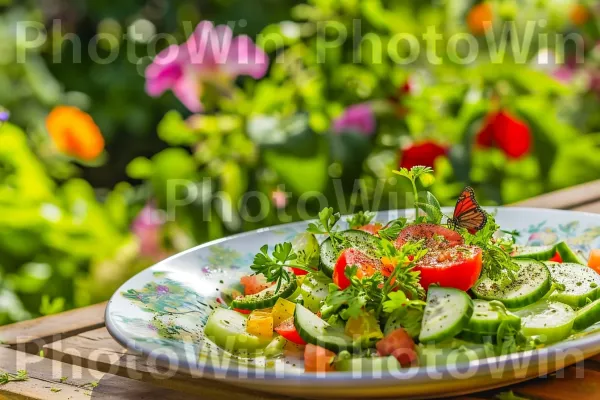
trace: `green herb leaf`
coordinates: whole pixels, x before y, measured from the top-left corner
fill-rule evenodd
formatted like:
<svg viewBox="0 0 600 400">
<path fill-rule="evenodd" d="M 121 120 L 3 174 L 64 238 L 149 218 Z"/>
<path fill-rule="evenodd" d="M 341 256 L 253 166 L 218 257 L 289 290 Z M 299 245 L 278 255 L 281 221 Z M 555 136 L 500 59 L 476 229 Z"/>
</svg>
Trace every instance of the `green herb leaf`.
<svg viewBox="0 0 600 400">
<path fill-rule="evenodd" d="M 27 370 L 18 370 L 16 374 L 6 372 L 2 373 L 0 373 L 0 385 L 3 385 L 9 383 L 9 382 L 26 381 L 29 379 Z"/>
<path fill-rule="evenodd" d="M 397 238 L 401 230 L 405 227 L 407 223 L 407 219 L 402 217 L 395 220 L 389 222 L 381 229 L 378 232 L 379 237 L 386 240 L 391 241 L 395 241 Z"/>
<path fill-rule="evenodd" d="M 359 212 L 348 218 L 346 220 L 351 230 L 352 229 L 356 229 L 369 224 L 373 219 L 377 213 L 367 211 L 363 212 L 364 211 L 359 211 Z"/>
<path fill-rule="evenodd" d="M 289 267 L 293 267 L 311 272 L 313 269 L 308 266 L 305 259 L 299 260 L 297 255 L 293 250 L 291 242 L 285 242 L 276 245 L 270 257 L 268 253 L 268 245 L 261 246 L 260 252 L 255 255 L 253 263 L 250 267 L 256 274 L 263 274 L 268 282 L 276 282 L 276 291 L 277 293 L 284 282 L 289 282 L 294 278 L 290 276 Z"/>
<path fill-rule="evenodd" d="M 441 210 L 441 207 L 436 197 L 430 192 L 426 191 L 424 195 L 417 202 L 417 206 L 426 213 L 427 221 L 428 222 L 436 224 L 440 224 L 443 217 L 443 214 Z"/>
</svg>

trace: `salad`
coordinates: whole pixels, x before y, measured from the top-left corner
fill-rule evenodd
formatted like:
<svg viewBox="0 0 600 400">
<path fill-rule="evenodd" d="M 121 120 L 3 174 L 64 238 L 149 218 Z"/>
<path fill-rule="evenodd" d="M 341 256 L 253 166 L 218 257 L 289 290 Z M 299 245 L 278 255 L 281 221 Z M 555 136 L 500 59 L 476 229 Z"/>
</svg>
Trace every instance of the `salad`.
<svg viewBox="0 0 600 400">
<path fill-rule="evenodd" d="M 394 172 L 410 180 L 412 184 L 416 219 L 399 218 L 385 223 L 373 222 L 374 213 L 360 212 L 346 219 L 350 229 L 343 230 L 338 227 L 341 216 L 329 207 L 320 211 L 318 220 L 290 242 L 277 244 L 271 253 L 265 244 L 256 255 L 251 266 L 253 274 L 240 279 L 245 292 L 232 297 L 209 316 L 204 329 L 204 335 L 221 348 L 239 357 L 257 357 L 278 358 L 294 352 L 302 357 L 306 372 L 337 371 L 381 371 L 475 359 L 538 348 L 562 340 L 600 321 L 600 251 L 594 250 L 587 263 L 563 241 L 550 246 L 528 247 L 515 245 L 516 232 L 502 231 L 493 217 L 479 206 L 471 189 L 467 187 L 458 199 L 453 215 L 445 216 L 432 193 L 417 190 L 422 179 L 433 170 L 419 166 Z"/>
</svg>

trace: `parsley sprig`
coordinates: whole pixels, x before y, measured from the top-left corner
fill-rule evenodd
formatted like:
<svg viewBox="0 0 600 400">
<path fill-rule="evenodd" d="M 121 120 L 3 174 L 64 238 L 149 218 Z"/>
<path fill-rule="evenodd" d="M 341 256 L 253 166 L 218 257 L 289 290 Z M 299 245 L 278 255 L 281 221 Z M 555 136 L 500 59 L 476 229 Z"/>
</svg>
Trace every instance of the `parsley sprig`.
<svg viewBox="0 0 600 400">
<path fill-rule="evenodd" d="M 372 221 L 376 214 L 376 213 L 368 211 L 361 211 L 346 219 L 350 229 L 356 229 L 368 224 Z"/>
<path fill-rule="evenodd" d="M 413 191 L 413 195 L 415 212 L 415 218 L 418 218 L 419 214 L 419 194 L 417 186 L 417 180 L 428 175 L 433 173 L 433 169 L 431 167 L 423 166 L 415 166 L 410 169 L 404 168 L 397 170 L 391 172 L 409 179 L 411 183 Z M 440 212 L 440 220 L 441 218 L 441 210 Z M 438 211 L 439 209 L 439 202 L 438 204 Z"/>
<path fill-rule="evenodd" d="M 27 370 L 18 370 L 16 374 L 6 372 L 0 373 L 0 385 L 3 385 L 9 383 L 9 382 L 26 381 L 29 379 Z"/>
<path fill-rule="evenodd" d="M 275 292 L 278 292 L 282 284 L 290 282 L 293 278 L 288 270 L 289 267 L 300 269 L 310 272 L 314 270 L 307 265 L 307 260 L 303 257 L 301 257 L 294 251 L 291 242 L 285 242 L 276 245 L 271 255 L 268 254 L 268 245 L 265 245 L 260 248 L 260 252 L 255 255 L 253 263 L 250 267 L 256 274 L 263 274 L 268 282 L 276 282 L 276 288 Z"/>
<path fill-rule="evenodd" d="M 501 239 L 498 240 L 494 238 L 494 234 L 499 230 L 499 226 L 492 215 L 488 214 L 487 223 L 482 229 L 472 234 L 463 229 L 461 233 L 465 239 L 465 243 L 469 245 L 474 245 L 481 248 L 483 256 L 482 260 L 484 273 L 490 278 L 495 280 L 505 276 L 512 280 L 515 272 L 520 269 L 509 254 L 512 243 L 509 241 Z"/>
<path fill-rule="evenodd" d="M 389 222 L 381 229 L 378 232 L 379 237 L 387 240 L 392 241 L 396 240 L 401 230 L 405 227 L 407 223 L 407 219 L 403 217 L 396 219 Z"/>
<path fill-rule="evenodd" d="M 327 207 L 319 212 L 318 216 L 319 218 L 317 223 L 310 223 L 307 229 L 307 232 L 315 234 L 324 234 L 330 236 L 334 248 L 339 249 L 342 245 L 344 240 L 342 236 L 335 226 L 341 217 L 339 212 L 335 213 L 332 207 Z"/>
</svg>

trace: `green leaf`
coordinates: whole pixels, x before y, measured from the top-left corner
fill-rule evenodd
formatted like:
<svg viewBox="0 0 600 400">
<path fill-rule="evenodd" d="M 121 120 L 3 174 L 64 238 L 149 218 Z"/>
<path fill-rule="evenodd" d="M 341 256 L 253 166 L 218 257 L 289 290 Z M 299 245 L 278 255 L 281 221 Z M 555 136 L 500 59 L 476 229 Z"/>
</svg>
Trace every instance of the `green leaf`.
<svg viewBox="0 0 600 400">
<path fill-rule="evenodd" d="M 158 135 L 162 140 L 173 146 L 187 145 L 191 145 L 198 142 L 198 137 L 190 127 L 186 123 L 183 119 L 180 113 L 172 109 L 171 111 L 167 112 L 158 125 L 157 129 Z"/>
<path fill-rule="evenodd" d="M 153 171 L 153 166 L 152 161 L 145 157 L 136 157 L 127 165 L 126 170 L 127 175 L 131 178 L 136 179 L 147 179 L 152 175 Z"/>
</svg>

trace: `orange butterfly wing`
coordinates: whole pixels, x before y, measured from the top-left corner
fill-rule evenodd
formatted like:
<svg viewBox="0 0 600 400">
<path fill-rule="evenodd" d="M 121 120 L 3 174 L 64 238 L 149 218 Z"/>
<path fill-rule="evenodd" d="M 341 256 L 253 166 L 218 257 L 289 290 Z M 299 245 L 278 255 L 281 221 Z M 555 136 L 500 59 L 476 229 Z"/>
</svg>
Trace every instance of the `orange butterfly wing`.
<svg viewBox="0 0 600 400">
<path fill-rule="evenodd" d="M 483 228 L 487 222 L 487 217 L 485 212 L 476 201 L 474 192 L 471 187 L 466 187 L 458 198 L 453 215 L 453 217 L 450 222 L 453 226 L 465 228 L 471 232 L 479 230 Z"/>
</svg>

